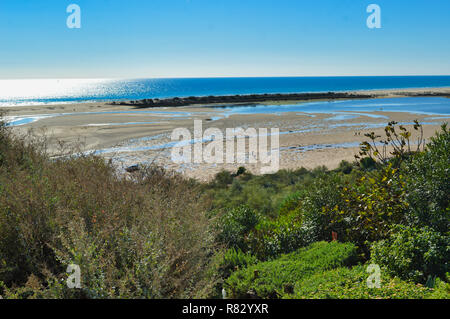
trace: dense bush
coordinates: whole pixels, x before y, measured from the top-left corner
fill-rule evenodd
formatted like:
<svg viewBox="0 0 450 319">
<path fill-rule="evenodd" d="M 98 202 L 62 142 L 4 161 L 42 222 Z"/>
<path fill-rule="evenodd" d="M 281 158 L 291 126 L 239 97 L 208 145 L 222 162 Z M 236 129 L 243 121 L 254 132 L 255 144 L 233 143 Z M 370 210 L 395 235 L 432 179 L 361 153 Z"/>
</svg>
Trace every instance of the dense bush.
<svg viewBox="0 0 450 319">
<path fill-rule="evenodd" d="M 204 186 L 205 193 L 204 200 L 210 203 L 210 210 L 225 209 L 230 209 L 245 205 L 252 209 L 257 210 L 261 215 L 266 216 L 275 217 L 280 205 L 285 197 L 291 193 L 302 189 L 313 182 L 316 177 L 323 174 L 324 169 L 322 168 L 311 171 L 302 168 L 295 170 L 281 170 L 276 173 L 260 176 L 253 175 L 246 172 L 241 175 L 233 174 L 224 171 L 217 174 L 214 180 Z"/>
<path fill-rule="evenodd" d="M 406 200 L 405 185 L 404 178 L 401 173 L 390 164 L 368 175 L 365 174 L 353 183 L 349 183 L 340 187 L 340 192 L 342 199 L 339 204 L 334 207 L 324 207 L 324 214 L 332 216 L 331 228 L 339 234 L 343 240 L 354 242 L 361 246 L 368 242 L 379 240 L 387 237 L 392 224 L 398 224 L 404 221 L 405 213 L 409 206 Z"/>
<path fill-rule="evenodd" d="M 294 293 L 289 294 L 285 293 L 282 298 L 297 299 L 411 299 L 434 298 L 448 298 L 450 295 L 444 292 L 445 288 L 445 283 L 439 282 L 436 294 L 433 289 L 429 289 L 421 285 L 407 282 L 394 277 L 390 277 L 387 273 L 381 271 L 381 284 L 380 288 L 368 288 L 367 279 L 369 275 L 366 271 L 366 266 L 356 266 L 352 268 L 343 267 L 323 272 L 318 272 L 297 282 L 294 289 Z"/>
<path fill-rule="evenodd" d="M 445 281 L 438 278 L 435 281 L 433 291 L 431 295 L 427 296 L 428 299 L 450 299 L 450 277 L 448 273 L 447 273 Z"/>
<path fill-rule="evenodd" d="M 230 248 L 241 249 L 239 250 L 248 251 L 249 247 L 246 239 L 250 231 L 258 224 L 260 217 L 254 210 L 246 206 L 240 206 L 240 207 L 228 210 L 218 219 L 217 228 L 217 241 L 225 245 Z"/>
<path fill-rule="evenodd" d="M 354 245 L 334 242 L 329 243 L 325 242 L 318 242 L 287 255 L 283 255 L 275 260 L 263 262 L 257 264 L 235 272 L 225 281 L 225 288 L 228 294 L 232 298 L 246 298 L 250 297 L 267 298 L 279 298 L 284 292 L 292 290 L 296 283 L 302 279 L 314 273 L 352 264 L 356 259 L 356 249 Z"/>
<path fill-rule="evenodd" d="M 373 244 L 371 250 L 371 256 L 374 262 L 378 264 L 383 265 L 390 274 L 407 280 L 410 279 L 418 282 L 425 283 L 429 276 L 445 278 L 445 274 L 450 271 L 449 265 L 450 255 L 450 236 L 442 235 L 427 227 L 415 228 L 397 225 L 394 229 L 389 239 L 380 241 Z"/>
<path fill-rule="evenodd" d="M 347 161 L 343 160 L 339 165 L 337 171 L 342 172 L 344 174 L 350 174 L 354 168 L 354 165 L 351 163 Z"/>
<path fill-rule="evenodd" d="M 222 171 L 218 173 L 217 173 L 213 182 L 211 186 L 213 186 L 217 188 L 225 188 L 230 184 L 233 182 L 233 177 L 231 173 L 227 171 Z"/>
<path fill-rule="evenodd" d="M 130 298 L 164 298 L 206 296 L 216 280 L 206 276 L 211 256 L 214 252 L 214 237 L 204 208 L 199 200 L 200 194 L 195 183 L 155 168 L 144 169 L 133 179 L 119 178 L 116 174 L 116 169 L 100 158 L 93 156 L 82 156 L 50 160 L 39 146 L 11 135 L 3 126 L 0 132 L 0 281 L 4 287 L 10 287 L 9 295 L 19 297 L 46 297 L 61 298 L 68 297 L 111 298 L 117 297 Z M 82 289 L 68 289 L 65 284 L 67 264 L 80 265 Z"/>
<path fill-rule="evenodd" d="M 237 178 L 230 180 L 225 188 L 220 181 L 225 175 L 232 179 L 234 175 L 224 172 L 219 173 L 214 181 L 210 183 L 211 189 L 206 192 L 208 196 L 213 198 L 211 207 L 215 209 L 229 211 L 243 203 L 247 206 L 259 212 L 261 217 L 257 225 L 242 236 L 237 246 L 248 250 L 262 260 L 275 257 L 282 253 L 287 253 L 317 241 L 331 239 L 330 215 L 323 214 L 323 207 L 334 207 L 342 200 L 336 189 L 346 180 L 351 180 L 354 176 L 344 177 L 342 172 L 351 173 L 352 165 L 344 161 L 336 171 L 328 171 L 323 167 L 310 171 L 303 168 L 295 171 L 282 170 L 275 174 L 260 176 L 254 176 L 245 172 L 245 179 Z M 239 237 L 239 232 L 235 232 L 235 238 Z M 229 236 L 232 232 L 226 232 Z M 223 224 L 221 220 L 218 224 Z"/>
<path fill-rule="evenodd" d="M 342 182 L 343 178 L 340 174 L 330 173 L 321 175 L 312 182 L 307 189 L 303 189 L 288 196 L 282 202 L 276 218 L 266 218 L 261 221 L 249 236 L 253 253 L 257 255 L 259 259 L 263 260 L 269 258 L 274 257 L 282 253 L 288 253 L 314 242 L 331 239 L 330 220 L 330 215 L 323 213 L 324 207 L 335 207 L 341 200 L 341 198 L 336 190 Z"/>
<path fill-rule="evenodd" d="M 242 252 L 241 250 L 237 250 L 233 248 L 230 248 L 220 255 L 219 260 L 218 270 L 221 278 L 225 279 L 229 277 L 231 273 L 238 270 L 257 263 L 258 259 L 254 256 L 250 254 Z"/>
<path fill-rule="evenodd" d="M 450 285 L 448 276 L 449 244 L 449 134 L 446 125 L 423 151 L 412 152 L 409 142 L 411 135 L 405 128 L 395 131 L 395 121 L 386 126 L 387 142 L 397 143 L 390 157 L 386 148 L 377 149 L 379 143 L 374 133 L 366 134 L 372 142 L 363 143 L 359 167 L 345 162 L 332 172 L 322 167 L 314 170 L 281 170 L 275 174 L 256 176 L 242 169 L 235 174 L 221 171 L 211 183 L 200 184 L 154 167 L 145 168 L 126 178 L 117 176 L 115 168 L 100 157 L 90 156 L 67 157 L 50 160 L 37 140 L 14 138 L 8 129 L 0 125 L 0 296 L 12 298 L 154 298 L 219 297 L 223 284 L 230 297 L 291 298 L 448 298 Z M 362 266 L 351 267 L 363 256 L 355 251 L 362 248 L 368 259 L 370 246 L 372 261 L 382 266 L 382 288 L 370 290 L 365 283 L 368 275 Z M 68 289 L 65 282 L 67 264 L 80 264 L 82 275 L 82 289 Z M 324 242 L 331 239 L 332 232 L 336 232 L 339 240 L 352 243 Z"/>
<path fill-rule="evenodd" d="M 365 157 L 361 159 L 359 164 L 362 170 L 367 171 L 371 171 L 375 169 L 376 167 L 376 162 L 373 158 L 369 157 Z"/>
<path fill-rule="evenodd" d="M 263 260 L 274 257 L 282 253 L 289 253 L 305 245 L 301 219 L 301 215 L 294 212 L 281 216 L 276 219 L 263 218 L 253 231 L 248 235 L 248 243 L 250 251 L 260 259 Z"/>
<path fill-rule="evenodd" d="M 450 197 L 449 193 L 450 187 L 450 133 L 446 125 L 443 125 L 441 131 L 436 134 L 426 146 L 426 151 L 413 156 L 410 161 L 405 164 L 405 169 L 407 198 L 410 208 L 408 215 L 410 225 L 415 226 L 429 226 L 439 232 L 444 233 L 449 231 L 450 227 Z"/>
<path fill-rule="evenodd" d="M 278 211 L 278 216 L 285 216 L 293 213 L 300 216 L 301 214 L 301 210 L 300 212 L 302 199 L 304 198 L 304 191 L 298 191 L 287 195 L 281 202 L 280 207 Z"/>
<path fill-rule="evenodd" d="M 330 226 L 332 215 L 324 213 L 342 203 L 342 198 L 339 193 L 340 186 L 352 177 L 345 177 L 340 174 L 332 173 L 323 176 L 315 180 L 313 184 L 305 191 L 305 196 L 301 203 L 302 219 L 302 228 L 304 231 L 304 240 L 306 244 L 310 244 L 314 242 L 332 239 L 331 238 L 331 233 L 333 229 Z"/>
</svg>

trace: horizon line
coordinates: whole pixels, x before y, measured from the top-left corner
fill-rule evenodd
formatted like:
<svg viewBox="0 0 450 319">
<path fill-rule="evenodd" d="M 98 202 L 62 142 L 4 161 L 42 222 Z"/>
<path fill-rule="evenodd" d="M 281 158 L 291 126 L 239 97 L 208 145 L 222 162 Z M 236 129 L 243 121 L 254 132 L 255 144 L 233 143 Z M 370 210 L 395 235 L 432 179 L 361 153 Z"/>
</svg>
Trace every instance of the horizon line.
<svg viewBox="0 0 450 319">
<path fill-rule="evenodd" d="M 156 80 L 161 79 L 232 79 L 232 78 L 236 79 L 243 78 L 241 79 L 250 78 L 311 78 L 342 77 L 342 78 L 346 77 L 350 78 L 351 77 L 446 77 L 450 76 L 450 74 L 416 74 L 412 75 L 295 75 L 255 76 L 190 76 L 170 77 L 172 76 L 164 77 L 166 76 L 158 77 L 28 77 L 6 78 L 1 78 L 0 76 L 0 81 L 11 80 L 135 80 L 152 79 Z"/>
</svg>

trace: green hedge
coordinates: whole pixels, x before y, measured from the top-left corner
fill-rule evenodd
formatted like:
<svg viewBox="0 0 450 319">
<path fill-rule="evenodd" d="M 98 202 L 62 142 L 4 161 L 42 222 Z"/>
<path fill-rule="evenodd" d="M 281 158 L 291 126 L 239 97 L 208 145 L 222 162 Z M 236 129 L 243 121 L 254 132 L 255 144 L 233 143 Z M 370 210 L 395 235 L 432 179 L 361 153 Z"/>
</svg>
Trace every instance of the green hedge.
<svg viewBox="0 0 450 319">
<path fill-rule="evenodd" d="M 248 298 L 252 297 L 265 298 L 279 298 L 283 293 L 292 290 L 296 283 L 306 277 L 318 272 L 352 264 L 356 261 L 356 247 L 352 244 L 333 242 L 329 243 L 325 242 L 317 242 L 305 248 L 303 248 L 274 260 L 260 263 L 235 272 L 225 281 L 225 288 L 228 294 L 232 298 Z"/>
<path fill-rule="evenodd" d="M 447 127 L 447 125 L 443 125 L 441 130 L 435 135 L 427 145 L 425 152 L 417 154 L 411 158 L 411 161 L 405 164 L 405 175 L 407 179 L 406 188 L 408 195 L 407 199 L 410 205 L 410 209 L 407 216 L 410 225 L 419 227 L 424 226 L 428 226 L 441 233 L 446 233 L 450 228 L 450 198 L 449 194 L 450 186 L 450 132 Z"/>
<path fill-rule="evenodd" d="M 385 266 L 387 270 L 391 275 L 399 277 L 406 280 L 411 280 L 418 282 L 425 283 L 429 276 L 444 278 L 446 272 L 450 271 L 449 263 L 450 257 L 450 237 L 446 236 L 434 231 L 428 227 L 417 228 L 398 225 L 392 229 L 393 232 L 389 238 L 372 244 L 371 251 L 371 258 L 376 263 Z"/>
<path fill-rule="evenodd" d="M 295 292 L 292 294 L 284 294 L 282 298 L 295 299 L 412 299 L 435 298 L 449 298 L 448 284 L 438 281 L 435 289 L 427 288 L 419 284 L 403 281 L 395 277 L 391 277 L 382 268 L 381 275 L 381 288 L 368 288 L 366 281 L 369 275 L 366 271 L 366 266 L 356 266 L 351 269 L 344 267 L 314 274 L 298 282 L 295 287 Z"/>
</svg>

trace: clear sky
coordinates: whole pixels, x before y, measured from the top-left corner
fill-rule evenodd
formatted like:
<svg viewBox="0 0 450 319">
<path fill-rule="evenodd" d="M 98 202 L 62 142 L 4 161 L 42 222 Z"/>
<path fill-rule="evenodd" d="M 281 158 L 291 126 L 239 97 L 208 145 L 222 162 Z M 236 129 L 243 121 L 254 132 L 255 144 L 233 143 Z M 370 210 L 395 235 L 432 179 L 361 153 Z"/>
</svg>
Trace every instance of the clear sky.
<svg viewBox="0 0 450 319">
<path fill-rule="evenodd" d="M 121 77 L 135 78 L 154 77 L 263 76 L 385 75 L 450 75 L 450 0 L 444 0 L 175 0 L 0 0 L 0 78 L 98 78 Z M 366 6 L 376 2 L 381 8 L 382 29 L 368 29 Z M 81 29 L 68 29 L 66 8 L 73 2 L 81 7 Z"/>
</svg>

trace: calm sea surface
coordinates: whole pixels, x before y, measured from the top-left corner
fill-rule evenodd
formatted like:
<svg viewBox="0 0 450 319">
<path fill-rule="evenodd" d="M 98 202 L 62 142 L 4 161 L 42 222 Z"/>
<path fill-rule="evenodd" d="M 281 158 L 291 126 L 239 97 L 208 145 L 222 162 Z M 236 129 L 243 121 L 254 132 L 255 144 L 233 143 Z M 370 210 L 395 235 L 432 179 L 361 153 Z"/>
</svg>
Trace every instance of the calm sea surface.
<svg viewBox="0 0 450 319">
<path fill-rule="evenodd" d="M 282 93 L 317 92 L 381 89 L 439 87 L 450 87 L 450 76 L 380 76 L 378 77 L 304 77 L 252 78 L 206 78 L 184 79 L 141 79 L 129 80 L 88 79 L 83 80 L 67 79 L 11 80 L 0 80 L 0 106 L 40 105 L 45 104 L 68 103 L 121 100 L 135 100 L 149 98 L 181 97 L 196 96 L 247 94 Z"/>
</svg>

